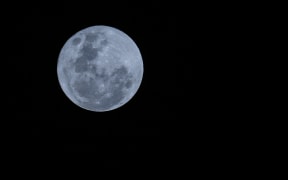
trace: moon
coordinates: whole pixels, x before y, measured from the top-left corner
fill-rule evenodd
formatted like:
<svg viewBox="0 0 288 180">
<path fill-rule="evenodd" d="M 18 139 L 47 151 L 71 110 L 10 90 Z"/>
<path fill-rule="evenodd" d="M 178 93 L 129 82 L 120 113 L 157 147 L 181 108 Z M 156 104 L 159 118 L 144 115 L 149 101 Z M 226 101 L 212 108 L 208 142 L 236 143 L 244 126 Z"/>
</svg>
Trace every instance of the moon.
<svg viewBox="0 0 288 180">
<path fill-rule="evenodd" d="M 102 25 L 97 26 L 92 26 L 79 31 L 66 41 L 59 54 L 57 66 L 57 70 L 58 80 L 62 89 L 67 97 L 76 105 L 84 109 L 96 112 L 102 112 L 114 110 L 124 105 L 135 95 L 139 88 L 143 77 L 143 60 L 139 49 L 134 41 L 125 33 L 115 28 Z"/>
</svg>

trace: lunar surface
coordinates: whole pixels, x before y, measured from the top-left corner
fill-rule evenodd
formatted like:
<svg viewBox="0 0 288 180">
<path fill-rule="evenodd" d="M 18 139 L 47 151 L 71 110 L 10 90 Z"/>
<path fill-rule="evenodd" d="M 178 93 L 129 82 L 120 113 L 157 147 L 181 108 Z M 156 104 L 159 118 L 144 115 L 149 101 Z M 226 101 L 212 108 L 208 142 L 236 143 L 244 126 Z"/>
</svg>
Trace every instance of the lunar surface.
<svg viewBox="0 0 288 180">
<path fill-rule="evenodd" d="M 120 107 L 128 102 L 135 94 L 139 88 L 143 77 L 143 63 L 140 51 L 134 41 L 127 35 L 121 31 L 115 28 L 106 26 L 92 26 L 78 32 L 68 39 L 61 50 L 58 60 L 57 69 L 58 80 L 62 89 L 68 98 L 76 105 L 87 110 L 98 112 L 109 111 Z"/>
</svg>

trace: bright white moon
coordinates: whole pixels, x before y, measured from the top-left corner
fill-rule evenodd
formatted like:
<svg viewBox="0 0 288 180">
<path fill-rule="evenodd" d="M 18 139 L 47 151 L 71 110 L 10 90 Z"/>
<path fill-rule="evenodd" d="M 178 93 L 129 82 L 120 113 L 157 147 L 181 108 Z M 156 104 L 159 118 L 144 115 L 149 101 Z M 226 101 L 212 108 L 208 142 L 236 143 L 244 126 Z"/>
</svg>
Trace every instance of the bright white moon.
<svg viewBox="0 0 288 180">
<path fill-rule="evenodd" d="M 61 50 L 58 60 L 57 69 L 58 78 L 61 88 L 69 99 L 75 104 L 84 109 L 97 112 L 109 111 L 120 107 L 129 101 L 135 94 L 140 86 L 143 75 L 143 61 L 139 49 L 133 40 L 127 35 L 121 31 L 115 28 L 106 26 L 93 26 L 82 30 L 73 35 L 65 44 Z"/>
</svg>

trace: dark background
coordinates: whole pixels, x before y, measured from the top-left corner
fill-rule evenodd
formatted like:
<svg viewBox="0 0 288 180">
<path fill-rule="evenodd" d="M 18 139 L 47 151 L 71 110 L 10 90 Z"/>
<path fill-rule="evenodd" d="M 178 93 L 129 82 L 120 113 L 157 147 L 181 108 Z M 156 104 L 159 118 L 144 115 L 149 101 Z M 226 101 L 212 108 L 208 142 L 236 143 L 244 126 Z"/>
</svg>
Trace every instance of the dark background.
<svg viewBox="0 0 288 180">
<path fill-rule="evenodd" d="M 7 76 L 8 93 L 12 95 L 7 96 L 8 110 L 18 110 L 10 113 L 14 125 L 20 128 L 17 133 L 32 145 L 44 149 L 49 146 L 51 150 L 80 151 L 94 151 L 101 146 L 132 150 L 151 144 L 157 145 L 160 138 L 167 135 L 174 131 L 172 127 L 184 118 L 189 119 L 184 111 L 190 108 L 191 104 L 188 100 L 187 89 L 193 81 L 187 81 L 190 72 L 186 72 L 187 63 L 196 57 L 184 57 L 184 53 L 193 49 L 182 42 L 190 41 L 188 28 L 187 24 L 181 24 L 179 17 L 172 14 L 163 14 L 156 9 L 152 12 L 134 14 L 133 18 L 130 14 L 114 15 L 108 16 L 90 15 L 78 17 L 65 15 L 59 16 L 19 16 L 9 20 L 10 25 L 6 29 L 10 36 L 7 46 L 11 47 L 8 52 L 9 66 L 13 68 L 13 73 Z M 105 25 L 114 27 L 121 30 L 130 36 L 136 43 L 141 51 L 144 65 L 144 74 L 142 83 L 136 95 L 126 104 L 120 108 L 109 112 L 91 112 L 78 107 L 69 100 L 63 92 L 59 85 L 56 72 L 58 56 L 65 42 L 75 33 L 87 27 L 95 25 Z"/>
<path fill-rule="evenodd" d="M 2 80 L 1 84 L 2 96 L 1 120 L 5 134 L 4 139 L 13 145 L 2 147 L 18 151 L 33 153 L 38 152 L 68 152 L 94 152 L 98 156 L 108 157 L 115 154 L 125 158 L 124 153 L 136 152 L 135 158 L 144 157 L 148 154 L 153 161 L 148 162 L 149 168 L 161 154 L 165 163 L 179 165 L 185 163 L 173 163 L 173 159 L 183 160 L 189 163 L 199 162 L 199 167 L 209 166 L 222 168 L 221 163 L 229 166 L 236 163 L 245 167 L 254 165 L 253 161 L 263 162 L 262 152 L 266 147 L 257 149 L 258 144 L 266 143 L 265 135 L 270 133 L 269 128 L 262 128 L 263 124 L 268 124 L 276 118 L 266 117 L 267 111 L 263 107 L 267 104 L 263 89 L 269 89 L 268 85 L 258 86 L 270 78 L 263 75 L 271 69 L 261 67 L 265 63 L 269 64 L 274 58 L 269 55 L 269 50 L 263 48 L 267 43 L 266 33 L 262 29 L 269 29 L 266 22 L 269 17 L 255 11 L 259 6 L 233 4 L 203 3 L 203 5 L 184 5 L 179 8 L 173 4 L 170 8 L 162 7 L 121 9 L 116 13 L 104 13 L 97 10 L 75 14 L 70 12 L 60 16 L 35 14 L 31 15 L 18 14 L 14 16 L 2 16 L 5 20 L 1 41 L 3 46 L 1 64 Z M 125 105 L 118 109 L 103 113 L 90 112 L 74 105 L 65 95 L 59 85 L 56 71 L 58 55 L 66 40 L 79 30 L 94 25 L 107 25 L 120 29 L 131 37 L 137 44 L 142 54 L 144 65 L 144 74 L 142 83 L 136 95 Z M 192 161 L 186 160 L 192 155 Z M 266 118 L 259 118 L 264 114 Z"/>
<path fill-rule="evenodd" d="M 212 6 L 205 5 L 200 7 L 186 8 L 136 8 L 104 15 L 100 12 L 86 13 L 81 16 L 69 13 L 65 15 L 25 15 L 7 19 L 8 24 L 4 30 L 7 35 L 6 50 L 8 67 L 12 67 L 13 73 L 4 68 L 6 92 L 4 96 L 7 118 L 17 130 L 12 131 L 21 139 L 40 150 L 47 149 L 53 151 L 110 151 L 115 150 L 132 151 L 164 149 L 163 146 L 178 135 L 192 134 L 193 141 L 199 141 L 206 137 L 214 137 L 220 135 L 228 137 L 230 133 L 237 130 L 235 122 L 243 117 L 242 109 L 247 110 L 246 106 L 241 104 L 246 97 L 247 89 L 241 85 L 253 64 L 249 62 L 247 67 L 247 52 L 253 51 L 253 39 L 246 43 L 247 38 L 253 31 L 253 22 L 243 20 L 241 13 L 235 13 L 237 8 L 231 8 L 224 11 L 216 10 Z M 65 95 L 59 85 L 56 72 L 58 56 L 67 39 L 80 30 L 93 25 L 105 25 L 114 27 L 121 30 L 130 36 L 137 44 L 141 52 L 144 65 L 143 81 L 136 95 L 126 104 L 120 108 L 112 111 L 99 113 L 85 110 L 73 104 Z M 229 133 L 224 133 L 229 125 Z M 243 65 L 246 68 L 243 73 Z"/>
</svg>

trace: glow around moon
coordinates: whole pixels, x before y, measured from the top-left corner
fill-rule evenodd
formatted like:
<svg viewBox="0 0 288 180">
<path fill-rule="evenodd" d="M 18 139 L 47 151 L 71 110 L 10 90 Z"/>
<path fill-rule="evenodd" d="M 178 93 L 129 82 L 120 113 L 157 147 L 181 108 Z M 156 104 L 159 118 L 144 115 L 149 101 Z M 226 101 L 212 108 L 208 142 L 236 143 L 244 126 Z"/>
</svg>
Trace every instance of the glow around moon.
<svg viewBox="0 0 288 180">
<path fill-rule="evenodd" d="M 143 77 L 143 61 L 139 49 L 133 40 L 127 35 L 118 29 L 106 26 L 93 26 L 82 30 L 73 35 L 65 44 L 61 50 L 58 60 L 57 69 L 58 78 L 61 88 L 69 99 L 75 104 L 87 110 L 99 112 L 112 110 L 120 107 L 129 101 L 135 94 L 139 88 Z"/>
</svg>

